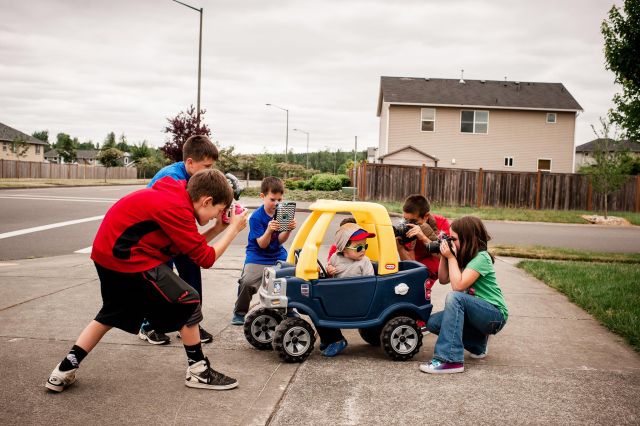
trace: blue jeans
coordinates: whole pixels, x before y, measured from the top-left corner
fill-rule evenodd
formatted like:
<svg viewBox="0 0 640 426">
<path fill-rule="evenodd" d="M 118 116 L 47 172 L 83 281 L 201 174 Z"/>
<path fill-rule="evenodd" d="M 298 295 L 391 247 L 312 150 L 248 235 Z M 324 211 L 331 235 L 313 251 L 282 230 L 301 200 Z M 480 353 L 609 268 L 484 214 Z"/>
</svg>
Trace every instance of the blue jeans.
<svg viewBox="0 0 640 426">
<path fill-rule="evenodd" d="M 451 291 L 446 297 L 444 310 L 430 316 L 426 328 L 431 332 L 438 335 L 433 357 L 443 362 L 464 363 L 464 348 L 474 354 L 481 354 L 485 352 L 489 334 L 495 334 L 503 328 L 506 322 L 501 312 L 498 308 L 484 300 L 466 293 Z"/>
</svg>

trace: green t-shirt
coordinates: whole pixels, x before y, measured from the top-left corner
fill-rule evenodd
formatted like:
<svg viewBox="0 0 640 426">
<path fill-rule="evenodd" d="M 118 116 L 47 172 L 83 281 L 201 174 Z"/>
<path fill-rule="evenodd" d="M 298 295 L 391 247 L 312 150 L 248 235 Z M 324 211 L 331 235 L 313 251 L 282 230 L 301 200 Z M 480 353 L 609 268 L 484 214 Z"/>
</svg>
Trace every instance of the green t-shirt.
<svg viewBox="0 0 640 426">
<path fill-rule="evenodd" d="M 494 267 L 490 256 L 487 251 L 480 251 L 465 267 L 477 271 L 480 275 L 471 287 L 474 289 L 476 296 L 490 303 L 498 308 L 504 316 L 505 321 L 507 320 L 508 312 L 504 298 L 500 288 L 498 286 L 496 279 Z"/>
</svg>

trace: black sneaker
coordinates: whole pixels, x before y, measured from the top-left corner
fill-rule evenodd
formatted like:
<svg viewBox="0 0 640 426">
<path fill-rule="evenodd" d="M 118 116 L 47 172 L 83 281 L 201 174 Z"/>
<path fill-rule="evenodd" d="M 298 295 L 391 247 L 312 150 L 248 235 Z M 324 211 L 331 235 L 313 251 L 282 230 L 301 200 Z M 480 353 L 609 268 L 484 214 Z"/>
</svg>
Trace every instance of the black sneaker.
<svg viewBox="0 0 640 426">
<path fill-rule="evenodd" d="M 187 387 L 216 390 L 226 390 L 236 388 L 238 384 L 237 380 L 216 371 L 211 368 L 208 357 L 188 367 L 186 374 L 185 384 Z"/>
<path fill-rule="evenodd" d="M 199 330 L 201 343 L 207 343 L 212 342 L 214 336 L 201 327 L 199 327 Z"/>
<path fill-rule="evenodd" d="M 153 330 L 147 331 L 141 328 L 137 336 L 142 340 L 147 340 L 150 344 L 159 345 L 168 344 L 171 339 L 166 334 L 159 332 Z"/>
</svg>

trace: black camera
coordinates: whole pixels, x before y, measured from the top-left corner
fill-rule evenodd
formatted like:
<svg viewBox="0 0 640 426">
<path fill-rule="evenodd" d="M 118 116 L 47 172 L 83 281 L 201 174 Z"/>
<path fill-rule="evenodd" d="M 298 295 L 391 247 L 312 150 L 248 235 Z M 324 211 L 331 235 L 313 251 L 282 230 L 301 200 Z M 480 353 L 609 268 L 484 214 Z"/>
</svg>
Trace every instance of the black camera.
<svg viewBox="0 0 640 426">
<path fill-rule="evenodd" d="M 235 200 L 239 200 L 240 196 L 243 191 L 244 190 L 240 187 L 240 183 L 236 176 L 230 173 L 226 173 L 225 176 L 226 177 L 228 182 L 232 189 L 234 198 Z"/>
<path fill-rule="evenodd" d="M 402 220 L 398 223 L 393 226 L 394 236 L 399 240 L 401 244 L 406 244 L 411 242 L 417 238 L 415 237 L 407 237 L 406 234 L 412 228 L 407 224 L 417 225 L 417 221 L 412 219 L 410 220 Z"/>
<path fill-rule="evenodd" d="M 433 254 L 440 254 L 440 246 L 442 241 L 446 241 L 449 246 L 449 248 L 453 253 L 453 238 L 448 235 L 444 233 L 442 233 L 438 236 L 438 240 L 432 241 L 425 245 L 427 252 Z"/>
</svg>

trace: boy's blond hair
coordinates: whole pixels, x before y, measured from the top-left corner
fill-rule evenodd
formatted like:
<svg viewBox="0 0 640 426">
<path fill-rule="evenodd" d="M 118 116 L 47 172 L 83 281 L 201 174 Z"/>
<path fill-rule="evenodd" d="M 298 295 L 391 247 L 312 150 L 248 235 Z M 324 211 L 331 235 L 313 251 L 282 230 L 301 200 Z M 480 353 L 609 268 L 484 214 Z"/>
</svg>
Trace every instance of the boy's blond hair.
<svg viewBox="0 0 640 426">
<path fill-rule="evenodd" d="M 196 202 L 203 196 L 207 197 L 211 196 L 213 200 L 213 204 L 223 204 L 228 208 L 231 204 L 233 200 L 233 192 L 226 178 L 219 170 L 211 169 L 205 169 L 194 174 L 189 180 L 187 187 L 187 191 L 192 202 Z"/>
</svg>

